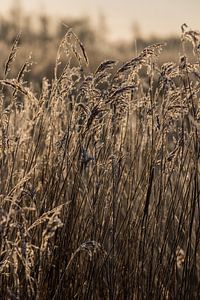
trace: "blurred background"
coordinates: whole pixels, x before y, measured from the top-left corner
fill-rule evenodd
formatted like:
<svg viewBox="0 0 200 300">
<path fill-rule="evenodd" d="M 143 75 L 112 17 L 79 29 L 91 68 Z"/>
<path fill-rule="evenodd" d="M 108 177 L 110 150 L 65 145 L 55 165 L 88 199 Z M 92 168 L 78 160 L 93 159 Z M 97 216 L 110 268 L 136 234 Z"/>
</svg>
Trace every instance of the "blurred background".
<svg viewBox="0 0 200 300">
<path fill-rule="evenodd" d="M 90 70 L 94 70 L 102 60 L 109 59 L 116 59 L 122 62 L 137 55 L 145 46 L 157 42 L 166 42 L 167 45 L 160 58 L 159 63 L 171 61 L 178 61 L 182 50 L 180 39 L 181 33 L 181 26 L 184 22 L 195 29 L 200 29 L 200 20 L 198 14 L 200 10 L 200 0 L 150 0 L 142 0 L 138 1 L 130 0 L 94 0 L 78 0 L 74 1 L 60 0 L 1 0 L 0 25 L 0 75 L 2 79 L 4 64 L 17 34 L 21 32 L 20 47 L 13 71 L 12 76 L 19 71 L 20 67 L 31 52 L 34 62 L 30 76 L 32 81 L 39 82 L 44 76 L 50 79 L 53 77 L 53 68 L 55 64 L 56 53 L 60 42 L 67 30 L 66 25 L 72 28 L 84 45 L 90 60 Z"/>
</svg>

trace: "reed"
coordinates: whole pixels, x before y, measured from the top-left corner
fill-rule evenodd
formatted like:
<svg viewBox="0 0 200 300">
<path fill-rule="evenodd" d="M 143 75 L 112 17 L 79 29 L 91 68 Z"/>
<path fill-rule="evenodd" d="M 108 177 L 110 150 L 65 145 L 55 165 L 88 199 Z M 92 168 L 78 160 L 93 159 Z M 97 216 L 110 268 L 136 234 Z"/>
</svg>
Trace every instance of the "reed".
<svg viewBox="0 0 200 300">
<path fill-rule="evenodd" d="M 15 62 L 19 38 L 15 41 L 5 66 L 5 77 L 0 80 L 0 141 L 1 145 L 0 160 L 0 298 L 5 299 L 153 299 L 198 299 L 200 294 L 200 193 L 199 166 L 200 114 L 199 97 L 200 93 L 199 34 L 182 25 L 183 52 L 178 63 L 166 63 L 159 67 L 157 60 L 165 44 L 154 44 L 147 47 L 137 56 L 122 64 L 112 60 L 103 61 L 94 72 L 89 72 L 88 65 L 89 61 L 84 47 L 72 30 L 68 30 L 61 43 L 57 54 L 53 82 L 43 79 L 41 93 L 34 91 L 31 83 L 24 80 L 31 64 L 31 58 L 27 59 L 16 78 L 9 78 L 9 70 Z M 187 39 L 194 48 L 195 62 L 190 62 L 183 46 Z M 66 65 L 60 63 L 64 54 Z"/>
</svg>

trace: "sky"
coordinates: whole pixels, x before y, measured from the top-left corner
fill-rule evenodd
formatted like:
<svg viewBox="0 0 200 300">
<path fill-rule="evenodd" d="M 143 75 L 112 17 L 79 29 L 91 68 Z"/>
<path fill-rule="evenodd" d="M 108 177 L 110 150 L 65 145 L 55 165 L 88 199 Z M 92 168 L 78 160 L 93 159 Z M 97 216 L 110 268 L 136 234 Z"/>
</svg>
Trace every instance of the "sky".
<svg viewBox="0 0 200 300">
<path fill-rule="evenodd" d="M 25 11 L 33 15 L 42 12 L 44 12 L 50 15 L 55 19 L 57 17 L 69 17 L 89 16 L 94 23 L 97 22 L 99 15 L 104 15 L 106 19 L 106 23 L 108 28 L 108 33 L 111 39 L 127 39 L 133 36 L 133 24 L 138 24 L 142 35 L 146 37 L 150 35 L 163 35 L 180 34 L 180 26 L 184 23 L 188 24 L 188 26 L 196 30 L 200 30 L 200 0 L 0 0 L 1 14 L 6 14 L 13 2 L 20 1 Z"/>
</svg>

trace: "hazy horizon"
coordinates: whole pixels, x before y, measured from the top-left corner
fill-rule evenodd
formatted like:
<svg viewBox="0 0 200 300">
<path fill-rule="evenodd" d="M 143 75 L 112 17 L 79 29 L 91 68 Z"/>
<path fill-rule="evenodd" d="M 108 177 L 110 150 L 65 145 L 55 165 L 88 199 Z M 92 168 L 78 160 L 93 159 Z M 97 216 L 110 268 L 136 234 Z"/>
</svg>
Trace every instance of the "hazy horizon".
<svg viewBox="0 0 200 300">
<path fill-rule="evenodd" d="M 26 13 L 34 15 L 41 13 L 45 13 L 51 16 L 55 19 L 58 17 L 74 17 L 87 16 L 91 18 L 92 22 L 96 22 L 101 13 L 105 18 L 108 29 L 109 36 L 113 39 L 129 39 L 133 34 L 133 24 L 138 24 L 141 35 L 146 37 L 152 35 L 162 36 L 177 35 L 180 33 L 180 28 L 181 24 L 186 23 L 191 27 L 195 29 L 200 29 L 199 13 L 200 9 L 200 0 L 194 0 L 189 1 L 185 0 L 171 0 L 165 1 L 151 0 L 150 5 L 148 0 L 133 1 L 129 0 L 120 1 L 104 0 L 96 0 L 95 2 L 90 0 L 78 0 L 74 2 L 63 0 L 52 1 L 50 0 L 23 0 L 19 1 L 7 0 L 2 0 L 1 7 L 1 14 L 6 15 L 14 2 L 19 2 Z"/>
</svg>

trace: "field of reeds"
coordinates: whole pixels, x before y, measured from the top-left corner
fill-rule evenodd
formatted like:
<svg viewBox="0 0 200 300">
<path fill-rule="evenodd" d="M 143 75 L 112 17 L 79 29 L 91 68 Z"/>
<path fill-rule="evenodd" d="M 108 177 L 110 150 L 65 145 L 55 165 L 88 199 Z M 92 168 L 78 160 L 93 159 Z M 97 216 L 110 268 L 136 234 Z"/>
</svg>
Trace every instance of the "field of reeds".
<svg viewBox="0 0 200 300">
<path fill-rule="evenodd" d="M 200 299 L 200 170 L 199 166 L 200 150 L 200 33 L 190 29 L 184 24 L 182 28 L 182 52 L 179 63 L 167 62 L 160 67 L 157 63 L 160 54 L 166 46 L 158 43 L 148 46 L 137 56 L 124 63 L 108 60 L 102 62 L 94 72 L 90 71 L 86 48 L 70 28 L 61 42 L 55 59 L 54 78 L 50 83 L 45 77 L 41 83 L 41 91 L 35 90 L 31 83 L 25 80 L 31 68 L 31 56 L 23 63 L 15 79 L 9 76 L 16 62 L 20 36 L 17 36 L 5 65 L 4 78 L 0 78 L 0 179 L 0 299 L 54 299 L 120 299 Z M 188 42 L 192 44 L 194 55 L 193 63 L 188 59 L 185 46 Z M 66 65 L 61 64 L 65 56 Z"/>
</svg>

